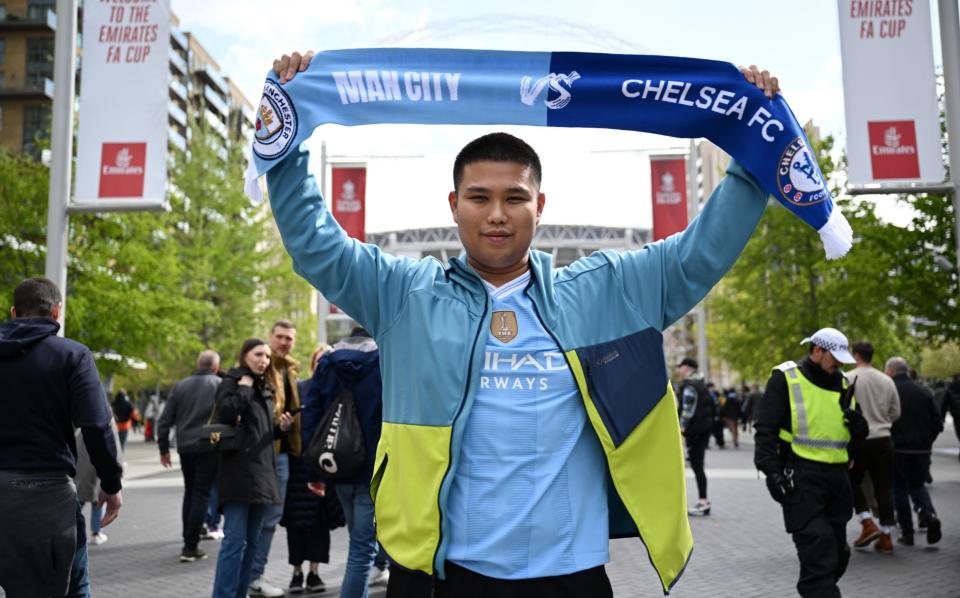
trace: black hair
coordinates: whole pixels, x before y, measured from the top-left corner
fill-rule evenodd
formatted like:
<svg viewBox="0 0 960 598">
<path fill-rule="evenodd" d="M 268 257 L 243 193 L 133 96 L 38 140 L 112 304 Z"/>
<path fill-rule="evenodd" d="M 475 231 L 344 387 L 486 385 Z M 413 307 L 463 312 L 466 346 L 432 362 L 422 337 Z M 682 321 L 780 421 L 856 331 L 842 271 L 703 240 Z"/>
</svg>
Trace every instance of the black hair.
<svg viewBox="0 0 960 598">
<path fill-rule="evenodd" d="M 13 294 L 16 317 L 50 317 L 55 307 L 62 302 L 62 296 L 55 283 L 46 278 L 41 277 L 27 278 L 16 286 Z"/>
<path fill-rule="evenodd" d="M 874 348 L 871 343 L 864 341 L 860 341 L 853 344 L 852 349 L 852 353 L 855 355 L 860 355 L 861 359 L 867 363 L 871 363 L 874 353 Z"/>
<path fill-rule="evenodd" d="M 239 353 L 238 362 L 239 367 L 244 368 L 248 367 L 245 361 L 246 354 L 256 347 L 262 345 L 268 345 L 268 343 L 258 338 L 249 338 L 243 342 Z"/>
<path fill-rule="evenodd" d="M 539 156 L 533 148 L 523 140 L 504 132 L 495 132 L 480 137 L 470 142 L 460 151 L 455 160 L 453 170 L 454 189 L 458 192 L 465 166 L 478 161 L 510 162 L 529 167 L 532 180 L 539 188 L 542 177 L 542 168 Z"/>
</svg>

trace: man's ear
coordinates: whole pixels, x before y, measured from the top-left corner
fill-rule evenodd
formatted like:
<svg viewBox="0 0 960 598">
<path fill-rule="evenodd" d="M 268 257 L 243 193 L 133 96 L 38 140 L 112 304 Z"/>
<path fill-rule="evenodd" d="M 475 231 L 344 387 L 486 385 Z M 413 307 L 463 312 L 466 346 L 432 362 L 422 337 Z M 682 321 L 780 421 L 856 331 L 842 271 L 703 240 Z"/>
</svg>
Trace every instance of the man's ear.
<svg viewBox="0 0 960 598">
<path fill-rule="evenodd" d="M 536 224 L 539 224 L 542 213 L 545 206 L 545 202 L 546 198 L 544 193 L 539 193 L 537 199 L 537 203 Z"/>
<path fill-rule="evenodd" d="M 51 319 L 55 320 L 60 321 L 60 318 L 62 310 L 62 303 L 57 303 L 51 311 Z"/>
<path fill-rule="evenodd" d="M 448 196 L 448 201 L 452 216 L 455 223 L 459 224 L 457 210 L 457 191 L 451 191 Z"/>
<path fill-rule="evenodd" d="M 16 310 L 15 306 L 11 306 L 10 311 L 11 318 L 15 318 L 14 319 L 17 317 Z"/>
</svg>

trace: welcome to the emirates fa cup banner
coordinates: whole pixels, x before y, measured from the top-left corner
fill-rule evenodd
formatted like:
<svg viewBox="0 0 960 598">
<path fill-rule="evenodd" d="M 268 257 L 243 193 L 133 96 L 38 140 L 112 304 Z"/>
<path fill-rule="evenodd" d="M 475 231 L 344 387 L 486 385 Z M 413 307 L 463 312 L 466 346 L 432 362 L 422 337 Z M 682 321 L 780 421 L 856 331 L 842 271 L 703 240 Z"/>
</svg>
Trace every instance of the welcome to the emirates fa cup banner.
<svg viewBox="0 0 960 598">
<path fill-rule="evenodd" d="M 82 60 L 75 203 L 95 203 L 107 210 L 120 201 L 149 207 L 164 202 L 166 187 L 166 161 L 168 156 L 170 44 L 170 0 L 146 0 L 133 3 L 122 3 L 94 1 L 84 3 Z"/>
<path fill-rule="evenodd" d="M 305 72 L 281 87 L 274 72 L 269 73 L 259 107 L 253 146 L 254 162 L 247 178 L 247 191 L 256 194 L 256 180 L 322 124 L 358 125 L 380 123 L 465 124 L 503 124 L 626 129 L 679 137 L 706 137 L 737 159 L 771 194 L 820 233 L 828 259 L 843 256 L 851 247 L 852 231 L 832 199 L 807 137 L 781 95 L 769 100 L 730 63 L 687 58 L 564 52 L 522 52 L 389 48 L 318 52 Z"/>
</svg>

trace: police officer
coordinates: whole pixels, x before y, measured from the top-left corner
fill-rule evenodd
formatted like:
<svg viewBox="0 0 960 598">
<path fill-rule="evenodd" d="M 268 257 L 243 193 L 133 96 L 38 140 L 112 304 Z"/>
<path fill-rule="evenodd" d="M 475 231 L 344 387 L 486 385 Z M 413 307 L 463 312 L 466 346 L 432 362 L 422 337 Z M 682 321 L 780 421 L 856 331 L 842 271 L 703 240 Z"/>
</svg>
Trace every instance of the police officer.
<svg viewBox="0 0 960 598">
<path fill-rule="evenodd" d="M 800 561 L 800 575 L 796 588 L 802 597 L 840 597 L 837 582 L 846 569 L 850 554 L 846 539 L 846 525 L 852 514 L 852 493 L 847 471 L 852 459 L 848 456 L 867 435 L 867 424 L 855 405 L 851 406 L 853 387 L 847 388 L 845 379 L 839 369 L 841 363 L 854 363 L 846 337 L 834 328 L 823 328 L 800 344 L 810 344 L 808 357 L 798 364 L 788 360 L 774 369 L 756 413 L 755 464 L 766 476 L 766 483 L 771 496 L 782 505 L 786 531 L 792 534 Z"/>
</svg>

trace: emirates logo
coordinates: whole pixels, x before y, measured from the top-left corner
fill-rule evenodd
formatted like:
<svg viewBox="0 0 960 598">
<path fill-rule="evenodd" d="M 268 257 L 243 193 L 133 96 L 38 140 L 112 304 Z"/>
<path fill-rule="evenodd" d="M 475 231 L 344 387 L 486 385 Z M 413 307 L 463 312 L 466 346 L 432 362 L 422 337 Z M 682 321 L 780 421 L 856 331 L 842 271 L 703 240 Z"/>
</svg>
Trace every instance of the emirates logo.
<svg viewBox="0 0 960 598">
<path fill-rule="evenodd" d="M 129 167 L 132 160 L 132 156 L 128 148 L 126 146 L 118 152 L 117 151 L 115 163 L 117 167 L 125 169 Z"/>
<path fill-rule="evenodd" d="M 884 142 L 886 147 L 892 148 L 896 148 L 900 146 L 901 136 L 897 131 L 896 127 L 890 127 L 884 131 Z"/>
</svg>

